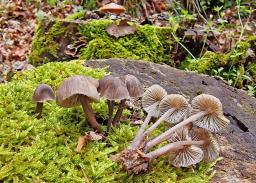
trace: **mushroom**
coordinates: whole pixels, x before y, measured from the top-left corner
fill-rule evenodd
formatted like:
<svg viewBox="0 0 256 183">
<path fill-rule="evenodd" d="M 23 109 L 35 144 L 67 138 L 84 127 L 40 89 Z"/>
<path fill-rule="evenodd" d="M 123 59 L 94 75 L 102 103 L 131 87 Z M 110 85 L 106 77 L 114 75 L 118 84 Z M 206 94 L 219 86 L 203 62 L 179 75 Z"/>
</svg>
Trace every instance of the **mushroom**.
<svg viewBox="0 0 256 183">
<path fill-rule="evenodd" d="M 142 97 L 142 104 L 143 108 L 148 114 L 145 119 L 132 143 L 130 147 L 133 149 L 137 149 L 140 145 L 144 137 L 143 134 L 146 128 L 152 117 L 157 117 L 161 114 L 160 113 L 159 105 L 161 101 L 167 94 L 166 90 L 161 87 L 162 86 L 157 85 L 153 85 L 147 89 L 144 93 Z"/>
<path fill-rule="evenodd" d="M 126 149 L 119 153 L 120 154 L 115 155 L 114 160 L 121 163 L 128 172 L 129 173 L 133 173 L 137 174 L 148 169 L 150 161 L 151 161 L 160 156 L 169 153 L 172 159 L 170 159 L 174 165 L 180 167 L 180 166 L 185 167 L 195 164 L 199 162 L 203 159 L 203 151 L 195 145 L 200 145 L 204 144 L 204 141 L 192 141 L 188 136 L 188 131 L 186 127 L 174 134 L 173 142 L 160 148 L 146 154 L 142 152 L 138 149 Z"/>
<path fill-rule="evenodd" d="M 176 94 L 172 94 L 164 97 L 162 101 L 160 102 L 159 107 L 160 111 L 162 115 L 152 126 L 145 131 L 144 135 L 148 135 L 150 133 L 163 121 L 165 121 L 176 124 L 177 123 L 181 121 L 187 114 L 189 110 L 189 105 L 187 99 L 181 95 Z"/>
<path fill-rule="evenodd" d="M 130 97 L 135 98 L 141 97 L 143 93 L 143 87 L 141 83 L 135 76 L 129 74 L 120 78 L 125 84 L 126 86 Z M 113 120 L 113 124 L 115 127 L 119 123 L 123 109 L 124 109 L 124 105 L 126 101 L 126 99 L 123 99 L 120 103 L 119 108 Z M 124 104 L 121 106 L 122 102 Z"/>
<path fill-rule="evenodd" d="M 124 6 L 119 5 L 115 3 L 111 3 L 104 5 L 100 8 L 99 9 L 101 12 L 106 13 L 121 14 L 125 12 L 126 10 Z"/>
<path fill-rule="evenodd" d="M 198 147 L 195 146 L 204 144 L 204 141 L 193 141 L 189 136 L 188 129 L 186 128 L 180 128 L 172 134 L 171 138 L 167 140 L 170 142 L 170 143 L 158 149 L 146 154 L 146 156 L 150 158 L 150 159 L 154 159 L 164 154 L 169 153 L 169 160 L 171 160 L 173 165 L 177 167 L 187 167 L 193 164 L 195 164 L 199 162 L 203 159 L 203 151 Z"/>
<path fill-rule="evenodd" d="M 37 119 L 41 118 L 43 109 L 43 103 L 47 101 L 54 100 L 55 98 L 53 89 L 48 85 L 46 84 L 40 84 L 35 90 L 33 96 L 32 95 L 32 100 L 37 103 L 36 109 L 35 112 L 38 113 Z"/>
<path fill-rule="evenodd" d="M 72 107 L 80 105 L 82 105 L 82 107 L 86 117 L 92 128 L 100 132 L 101 132 L 101 126 L 97 121 L 93 112 L 90 102 L 93 101 L 98 101 L 99 99 L 99 95 L 97 91 L 97 89 L 98 85 L 99 85 L 97 80 L 89 77 L 81 76 L 71 76 L 63 81 L 57 92 L 57 94 L 56 101 L 59 106 L 64 107 Z"/>
<path fill-rule="evenodd" d="M 190 131 L 192 140 L 204 140 L 205 142 L 204 144 L 200 146 L 204 152 L 204 160 L 207 161 L 215 161 L 219 156 L 220 151 L 220 147 L 216 140 L 211 133 L 205 130 L 206 129 L 198 128 L 193 128 L 191 132 Z"/>
<path fill-rule="evenodd" d="M 206 129 L 213 132 L 216 132 L 227 127 L 229 123 L 229 120 L 224 117 L 222 110 L 222 105 L 219 99 L 211 95 L 205 94 L 201 94 L 193 99 L 192 102 L 192 109 L 191 116 L 163 133 L 150 141 L 146 144 L 146 148 L 145 151 L 146 151 L 156 145 L 168 139 L 170 135 L 180 128 L 190 123 L 192 123 L 198 126 Z"/>
<path fill-rule="evenodd" d="M 195 164 L 199 163 L 203 158 L 203 150 L 200 148 L 194 145 L 189 145 L 185 146 L 181 147 L 183 148 L 178 149 L 175 151 L 170 151 L 169 156 L 169 162 L 176 167 L 188 167 Z M 168 141 L 172 143 L 173 142 L 183 141 L 187 140 L 191 140 L 190 136 L 189 138 L 188 128 L 182 128 L 178 130 L 173 134 L 173 135 Z"/>
<path fill-rule="evenodd" d="M 108 127 L 108 131 L 110 131 L 113 123 L 112 118 L 114 106 L 115 99 L 116 100 L 120 101 L 119 108 L 116 114 L 117 115 L 119 115 L 119 113 L 123 114 L 122 113 L 121 109 L 124 107 L 125 101 L 125 100 L 129 98 L 129 93 L 125 84 L 120 78 L 114 77 L 110 75 L 105 77 L 99 81 L 99 86 L 98 90 L 101 96 L 107 99 L 108 106 L 109 112 Z"/>
</svg>

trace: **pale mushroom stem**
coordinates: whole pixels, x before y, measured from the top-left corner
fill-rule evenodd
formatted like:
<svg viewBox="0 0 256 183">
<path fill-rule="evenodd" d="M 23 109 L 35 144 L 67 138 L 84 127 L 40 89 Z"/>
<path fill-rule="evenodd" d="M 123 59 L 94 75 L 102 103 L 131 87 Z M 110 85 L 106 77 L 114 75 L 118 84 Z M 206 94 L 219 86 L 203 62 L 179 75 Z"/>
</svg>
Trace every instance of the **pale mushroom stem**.
<svg viewBox="0 0 256 183">
<path fill-rule="evenodd" d="M 107 127 L 108 131 L 111 131 L 113 117 L 114 105 L 114 101 L 107 100 L 108 108 L 109 112 L 109 116 L 107 124 Z"/>
<path fill-rule="evenodd" d="M 175 108 L 171 108 L 173 109 L 170 109 L 163 114 L 154 124 L 145 131 L 143 135 L 145 136 L 149 134 L 150 133 L 159 126 L 162 121 L 163 121 L 172 114 L 175 110 Z"/>
<path fill-rule="evenodd" d="M 168 139 L 173 132 L 174 134 L 174 132 L 182 127 L 183 127 L 188 124 L 202 117 L 208 113 L 205 112 L 200 112 L 196 114 L 191 116 L 183 121 L 174 126 L 160 135 L 156 137 L 147 143 L 145 148 L 145 152 L 146 152 L 151 148 L 160 143 Z"/>
<path fill-rule="evenodd" d="M 146 128 L 152 117 L 152 116 L 149 112 L 148 114 L 140 128 L 136 136 L 133 141 L 133 142 L 130 146 L 130 148 L 134 150 L 138 148 L 139 148 L 140 145 L 144 137 L 143 134 Z"/>
<path fill-rule="evenodd" d="M 36 110 L 35 111 L 38 115 L 37 114 L 37 119 L 40 119 L 42 116 L 43 106 L 43 102 L 37 102 Z"/>
<path fill-rule="evenodd" d="M 126 99 L 122 99 L 124 100 L 121 100 L 117 111 L 112 123 L 114 127 L 115 125 L 115 128 L 118 124 L 120 120 L 123 110 L 125 106 Z"/>
<path fill-rule="evenodd" d="M 84 114 L 85 112 L 86 117 L 92 128 L 100 132 L 103 130 L 101 130 L 101 126 L 97 121 L 95 115 L 93 112 L 93 111 L 89 102 L 88 98 L 83 96 L 80 96 L 79 99 L 81 104 L 83 108 Z"/>
<path fill-rule="evenodd" d="M 162 147 L 151 152 L 146 154 L 147 157 L 151 160 L 152 160 L 171 151 L 175 151 L 181 149 L 185 148 L 184 147 L 184 146 L 193 145 L 202 145 L 206 142 L 202 140 L 200 141 L 193 141 L 189 140 L 187 141 L 181 141 L 168 144 Z"/>
</svg>

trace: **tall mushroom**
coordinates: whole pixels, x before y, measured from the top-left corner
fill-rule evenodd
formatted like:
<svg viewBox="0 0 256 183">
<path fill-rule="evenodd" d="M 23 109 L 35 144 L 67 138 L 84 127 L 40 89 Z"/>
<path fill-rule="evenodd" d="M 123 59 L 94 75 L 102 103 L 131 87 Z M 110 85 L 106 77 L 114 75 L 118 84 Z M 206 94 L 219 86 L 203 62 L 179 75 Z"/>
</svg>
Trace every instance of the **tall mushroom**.
<svg viewBox="0 0 256 183">
<path fill-rule="evenodd" d="M 97 91 L 97 89 L 98 85 L 99 85 L 97 80 L 89 77 L 81 76 L 71 76 L 63 81 L 57 92 L 57 95 L 56 100 L 58 105 L 62 107 L 72 107 L 80 105 L 82 105 L 83 110 L 88 121 L 92 128 L 100 132 L 101 130 L 101 126 L 97 121 L 93 112 L 90 102 L 93 101 L 98 101 L 99 99 L 99 95 Z"/>
<path fill-rule="evenodd" d="M 227 127 L 229 123 L 229 120 L 224 117 L 222 110 L 222 105 L 219 99 L 211 95 L 206 94 L 202 94 L 195 97 L 192 101 L 192 109 L 191 116 L 183 121 L 179 123 L 162 134 L 153 139 L 147 143 L 146 147 L 146 151 L 156 145 L 168 139 L 170 135 L 180 128 L 190 123 L 192 123 L 198 126 L 206 129 L 213 132 L 216 132 Z"/>
<path fill-rule="evenodd" d="M 126 86 L 130 97 L 135 98 L 141 97 L 143 93 L 143 87 L 141 83 L 135 76 L 128 74 L 119 78 L 124 82 Z M 113 125 L 115 126 L 119 123 L 123 109 L 124 109 L 124 105 L 126 101 L 126 99 L 123 99 L 120 103 L 119 109 L 118 110 L 113 120 Z M 123 104 L 123 106 L 120 105 Z"/>
<path fill-rule="evenodd" d="M 161 101 L 167 94 L 166 90 L 161 87 L 162 86 L 157 85 L 153 85 L 147 89 L 144 93 L 142 97 L 142 105 L 144 110 L 148 113 L 145 119 L 131 145 L 131 149 L 135 149 L 139 148 L 140 144 L 144 137 L 143 134 L 146 128 L 152 117 L 157 117 L 161 114 L 160 113 L 159 105 Z"/>
<path fill-rule="evenodd" d="M 37 103 L 36 109 L 35 112 L 39 114 L 38 115 L 37 118 L 41 118 L 43 109 L 43 103 L 47 101 L 54 100 L 55 98 L 53 89 L 48 85 L 46 84 L 40 84 L 35 90 L 33 96 L 32 95 L 32 100 Z"/>
<path fill-rule="evenodd" d="M 120 101 L 119 108 L 117 112 L 118 113 L 120 113 L 120 110 L 124 107 L 125 101 L 125 100 L 129 98 L 129 93 L 125 84 L 121 79 L 110 75 L 105 77 L 99 81 L 99 86 L 98 90 L 101 96 L 107 99 L 109 111 L 108 127 L 108 131 L 112 130 L 111 129 L 112 123 L 113 123 L 112 118 L 113 113 L 114 105 L 115 100 Z"/>
</svg>

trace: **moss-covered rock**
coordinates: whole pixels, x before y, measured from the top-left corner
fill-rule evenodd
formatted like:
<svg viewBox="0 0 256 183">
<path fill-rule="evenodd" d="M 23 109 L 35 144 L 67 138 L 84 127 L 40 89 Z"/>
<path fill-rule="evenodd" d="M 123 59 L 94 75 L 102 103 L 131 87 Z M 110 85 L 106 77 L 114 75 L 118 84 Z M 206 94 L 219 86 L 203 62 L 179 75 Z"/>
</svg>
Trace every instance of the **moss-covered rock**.
<svg viewBox="0 0 256 183">
<path fill-rule="evenodd" d="M 9 83 L 0 85 L 0 116 L 1 120 L 0 129 L 0 182 L 88 182 L 192 182 L 208 182 L 211 176 L 209 174 L 212 165 L 208 164 L 200 164 L 194 171 L 187 169 L 178 169 L 169 165 L 166 158 L 159 159 L 152 162 L 152 169 L 147 173 L 139 175 L 128 175 L 123 171 L 119 165 L 111 160 L 111 155 L 120 151 L 128 145 L 133 138 L 137 129 L 138 128 L 129 126 L 129 119 L 121 123 L 120 127 L 113 131 L 108 137 L 106 141 L 88 143 L 79 154 L 74 151 L 78 137 L 84 132 L 90 129 L 85 121 L 81 107 L 77 107 L 69 109 L 58 107 L 54 101 L 45 104 L 42 119 L 37 119 L 34 113 L 35 105 L 32 101 L 31 97 L 36 86 L 41 83 L 46 83 L 52 86 L 55 91 L 64 79 L 72 75 L 80 75 L 91 76 L 95 78 L 100 78 L 107 74 L 105 70 L 101 69 L 93 69 L 82 66 L 81 61 L 73 61 L 61 63 L 57 62 L 43 65 L 30 72 L 17 73 Z M 95 103 L 93 107 L 99 118 L 106 118 L 107 110 L 107 106 L 103 100 L 99 103 Z"/>
<path fill-rule="evenodd" d="M 158 63 L 167 63 L 170 65 L 174 65 L 171 57 L 171 49 L 174 43 L 171 35 L 172 29 L 170 28 L 164 28 L 147 25 L 137 27 L 137 31 L 133 34 L 118 38 L 112 37 L 106 31 L 106 27 L 113 22 L 105 19 L 99 20 L 94 20 L 86 22 L 82 21 L 72 21 L 69 19 L 79 17 L 74 15 L 70 18 L 65 20 L 46 20 L 39 23 L 32 45 L 32 51 L 29 57 L 30 62 L 34 65 L 38 65 L 52 61 L 68 60 L 71 58 L 67 55 L 65 55 L 65 50 L 68 49 L 69 45 L 77 41 L 81 36 L 87 39 L 86 45 L 78 50 L 81 59 L 95 59 L 116 58 L 137 59 L 150 61 Z"/>
</svg>

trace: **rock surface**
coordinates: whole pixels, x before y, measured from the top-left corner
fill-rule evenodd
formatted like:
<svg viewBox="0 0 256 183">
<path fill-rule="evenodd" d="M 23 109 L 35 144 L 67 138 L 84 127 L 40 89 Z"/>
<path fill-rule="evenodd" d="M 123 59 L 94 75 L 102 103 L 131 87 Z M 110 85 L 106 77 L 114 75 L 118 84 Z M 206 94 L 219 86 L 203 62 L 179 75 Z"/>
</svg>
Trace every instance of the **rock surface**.
<svg viewBox="0 0 256 183">
<path fill-rule="evenodd" d="M 216 135 L 221 146 L 222 151 L 221 155 L 224 159 L 217 163 L 216 168 L 217 172 L 212 182 L 218 182 L 222 183 L 229 182 L 256 182 L 256 98 L 248 96 L 244 91 L 239 90 L 227 85 L 225 82 L 218 78 L 211 77 L 190 72 L 185 72 L 165 65 L 161 65 L 147 62 L 122 60 L 118 59 L 109 59 L 107 60 L 97 60 L 87 61 L 84 65 L 95 68 L 100 68 L 109 66 L 108 70 L 114 75 L 120 76 L 126 74 L 132 74 L 139 78 L 142 83 L 147 87 L 153 84 L 158 84 L 165 88 L 169 94 L 174 93 L 182 94 L 187 96 L 191 99 L 197 95 L 203 93 L 207 93 L 216 96 L 221 100 L 226 117 L 230 119 L 231 123 L 230 127 L 227 131 Z"/>
</svg>

